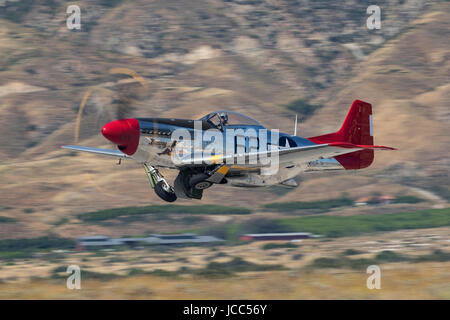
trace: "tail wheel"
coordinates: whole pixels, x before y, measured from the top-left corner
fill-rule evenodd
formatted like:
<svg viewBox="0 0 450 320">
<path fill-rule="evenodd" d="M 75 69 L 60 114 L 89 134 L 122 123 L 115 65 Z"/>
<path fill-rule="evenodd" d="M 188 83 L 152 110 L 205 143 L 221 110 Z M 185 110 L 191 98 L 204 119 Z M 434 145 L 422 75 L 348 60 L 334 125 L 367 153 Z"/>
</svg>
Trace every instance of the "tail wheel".
<svg viewBox="0 0 450 320">
<path fill-rule="evenodd" d="M 154 189 L 155 193 L 162 199 L 168 202 L 174 202 L 177 198 L 176 194 L 175 193 L 169 185 L 163 181 L 159 181 L 155 186 Z"/>
<path fill-rule="evenodd" d="M 198 190 L 203 190 L 209 188 L 213 183 L 209 181 L 205 180 L 209 177 L 207 174 L 203 173 L 199 173 L 192 176 L 189 180 L 189 185 L 194 188 Z"/>
</svg>

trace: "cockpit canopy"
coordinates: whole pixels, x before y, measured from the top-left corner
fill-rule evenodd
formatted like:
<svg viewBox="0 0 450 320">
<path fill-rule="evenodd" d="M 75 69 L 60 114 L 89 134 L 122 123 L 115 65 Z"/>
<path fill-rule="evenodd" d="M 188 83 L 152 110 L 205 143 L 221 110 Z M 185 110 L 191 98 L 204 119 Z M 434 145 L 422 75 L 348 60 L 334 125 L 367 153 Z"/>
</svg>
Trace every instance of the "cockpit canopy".
<svg viewBox="0 0 450 320">
<path fill-rule="evenodd" d="M 206 121 L 210 123 L 219 128 L 226 126 L 262 126 L 261 123 L 254 119 L 238 112 L 221 110 L 219 111 L 215 111 L 203 117 L 198 120 Z"/>
</svg>

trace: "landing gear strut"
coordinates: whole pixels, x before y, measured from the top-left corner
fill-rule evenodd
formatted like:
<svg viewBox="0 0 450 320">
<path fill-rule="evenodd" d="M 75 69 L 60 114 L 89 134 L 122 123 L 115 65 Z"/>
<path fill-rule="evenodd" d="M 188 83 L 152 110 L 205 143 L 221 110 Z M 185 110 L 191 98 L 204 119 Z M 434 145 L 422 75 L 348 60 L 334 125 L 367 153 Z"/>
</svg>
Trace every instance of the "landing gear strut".
<svg viewBox="0 0 450 320">
<path fill-rule="evenodd" d="M 172 188 L 167 181 L 157 169 L 151 166 L 144 164 L 144 168 L 147 175 L 150 183 L 156 194 L 162 199 L 168 202 L 174 202 L 177 198 L 173 188 Z"/>
</svg>

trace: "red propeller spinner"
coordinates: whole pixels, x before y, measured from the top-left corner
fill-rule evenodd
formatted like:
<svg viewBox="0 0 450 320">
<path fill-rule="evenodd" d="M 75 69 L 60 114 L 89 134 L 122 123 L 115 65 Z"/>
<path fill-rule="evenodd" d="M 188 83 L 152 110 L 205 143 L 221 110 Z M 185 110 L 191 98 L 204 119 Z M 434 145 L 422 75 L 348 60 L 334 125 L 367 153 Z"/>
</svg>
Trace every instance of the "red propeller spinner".
<svg viewBox="0 0 450 320">
<path fill-rule="evenodd" d="M 138 147 L 140 134 L 140 125 L 138 119 L 123 119 L 112 121 L 106 124 L 102 128 L 102 133 L 105 138 L 117 145 L 119 150 L 128 155 L 133 155 L 136 151 Z"/>
</svg>

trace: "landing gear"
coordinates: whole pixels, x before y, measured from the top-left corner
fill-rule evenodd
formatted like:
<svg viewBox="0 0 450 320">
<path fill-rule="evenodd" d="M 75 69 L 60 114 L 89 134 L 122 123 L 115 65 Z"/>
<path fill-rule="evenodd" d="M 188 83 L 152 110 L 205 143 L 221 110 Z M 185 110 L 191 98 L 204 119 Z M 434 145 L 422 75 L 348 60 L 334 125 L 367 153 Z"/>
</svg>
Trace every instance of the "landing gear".
<svg viewBox="0 0 450 320">
<path fill-rule="evenodd" d="M 212 166 L 204 170 L 201 168 L 186 168 L 182 169 L 175 180 L 174 185 L 175 192 L 178 197 L 201 199 L 203 194 L 203 190 L 204 190 L 210 187 L 214 184 L 223 184 L 228 183 L 224 176 L 228 173 L 229 168 L 223 165 L 222 166 Z"/>
<path fill-rule="evenodd" d="M 174 182 L 174 186 L 175 192 L 178 197 L 187 198 L 201 199 L 203 194 L 203 189 L 197 189 L 190 185 L 190 179 L 197 173 L 192 169 L 187 168 L 180 171 Z"/>
<path fill-rule="evenodd" d="M 203 168 L 185 168 L 181 169 L 174 182 L 174 186 L 172 187 L 157 169 L 144 163 L 143 165 L 151 185 L 157 195 L 166 202 L 174 202 L 178 198 L 188 198 L 201 199 L 204 190 L 210 187 L 214 184 L 226 184 L 227 182 L 225 176 L 230 168 L 224 165 L 211 166 L 205 169 Z"/>
<path fill-rule="evenodd" d="M 208 175 L 204 173 L 199 173 L 191 176 L 189 180 L 189 186 L 198 190 L 203 190 L 209 188 L 213 183 L 209 181 L 205 180 L 209 178 L 209 175 Z"/>
<path fill-rule="evenodd" d="M 172 188 L 173 187 L 168 186 L 168 184 L 163 181 L 161 181 L 156 184 L 154 188 L 155 192 L 159 197 L 167 202 L 174 202 L 177 198 L 177 197 Z"/>
<path fill-rule="evenodd" d="M 144 164 L 144 168 L 148 177 L 150 183 L 155 192 L 159 197 L 165 201 L 170 202 L 174 202 L 177 198 L 174 190 L 167 181 L 157 169 L 151 166 Z"/>
</svg>

